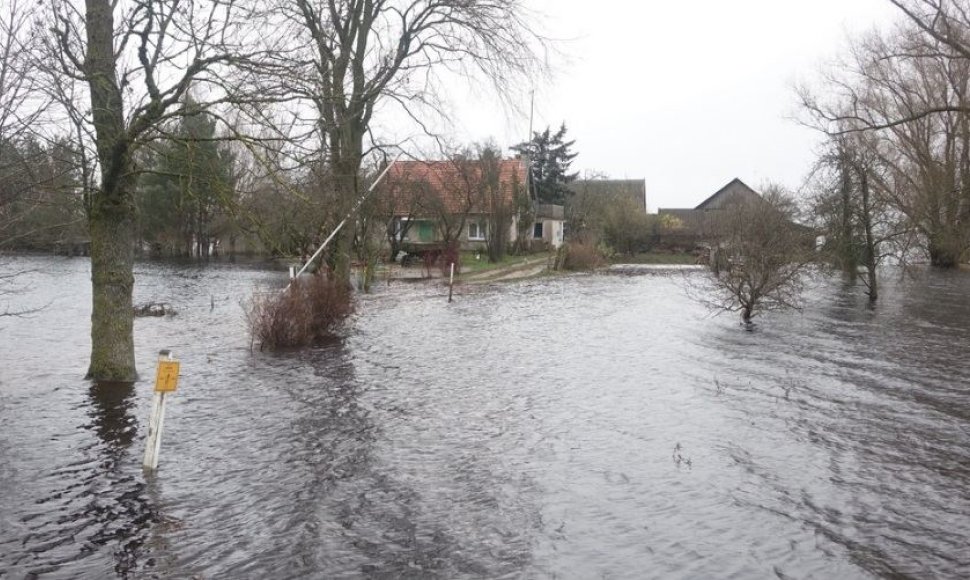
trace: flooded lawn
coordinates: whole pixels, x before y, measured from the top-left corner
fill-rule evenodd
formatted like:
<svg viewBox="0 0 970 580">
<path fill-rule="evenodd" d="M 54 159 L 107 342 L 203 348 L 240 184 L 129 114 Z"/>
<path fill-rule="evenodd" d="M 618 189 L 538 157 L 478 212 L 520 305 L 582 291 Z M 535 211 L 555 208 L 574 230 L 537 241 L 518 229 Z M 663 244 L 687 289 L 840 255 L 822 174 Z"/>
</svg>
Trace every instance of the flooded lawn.
<svg viewBox="0 0 970 580">
<path fill-rule="evenodd" d="M 554 277 L 466 290 L 449 306 L 441 286 L 398 284 L 362 298 L 348 338 L 311 350 L 282 354 L 251 353 L 240 306 L 256 283 L 279 282 L 283 274 L 224 264 L 207 268 L 143 263 L 137 267 L 136 301 L 168 302 L 177 316 L 136 320 L 137 355 L 143 380 L 128 388 L 83 381 L 89 347 L 90 286 L 87 261 L 31 257 L 3 266 L 25 269 L 30 292 L 11 297 L 11 307 L 46 307 L 28 318 L 0 318 L 0 577 L 271 578 L 771 578 L 968 577 L 970 568 L 970 274 L 926 272 L 913 281 L 887 276 L 881 304 L 869 312 L 860 293 L 831 280 L 810 293 L 805 312 L 770 316 L 756 333 L 739 330 L 736 315 L 713 316 L 683 293 L 685 273 Z M 167 347 L 182 361 L 181 387 L 168 406 L 159 472 L 147 478 L 141 470 L 155 356 Z"/>
</svg>

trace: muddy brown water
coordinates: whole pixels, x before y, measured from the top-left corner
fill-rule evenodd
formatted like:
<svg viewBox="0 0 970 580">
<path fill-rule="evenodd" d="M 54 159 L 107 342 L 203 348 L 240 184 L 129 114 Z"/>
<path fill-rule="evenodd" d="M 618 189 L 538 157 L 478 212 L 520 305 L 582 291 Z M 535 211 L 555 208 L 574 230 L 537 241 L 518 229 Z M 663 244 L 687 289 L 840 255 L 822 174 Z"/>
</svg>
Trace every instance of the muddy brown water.
<svg viewBox="0 0 970 580">
<path fill-rule="evenodd" d="M 17 258 L 1 267 L 30 270 L 19 278 L 24 292 L 2 299 L 12 307 L 46 307 L 29 317 L 0 320 L 0 578 L 767 578 L 969 577 L 970 558 L 970 274 L 925 272 L 904 281 L 889 272 L 879 308 L 867 311 L 859 290 L 828 279 L 809 292 L 805 311 L 766 317 L 757 333 L 740 331 L 734 316 L 713 316 L 684 294 L 685 273 L 551 277 L 462 291 L 450 306 L 440 285 L 392 285 L 362 299 L 347 338 L 310 350 L 280 354 L 251 353 L 239 305 L 255 284 L 279 284 L 283 275 L 244 266 L 137 265 L 136 301 L 167 301 L 179 311 L 177 316 L 136 320 L 137 359 L 144 379 L 130 387 L 82 381 L 89 345 L 89 268 L 81 259 Z M 146 478 L 141 469 L 154 359 L 159 348 L 170 348 L 183 363 L 180 390 L 169 404 L 159 472 Z"/>
</svg>

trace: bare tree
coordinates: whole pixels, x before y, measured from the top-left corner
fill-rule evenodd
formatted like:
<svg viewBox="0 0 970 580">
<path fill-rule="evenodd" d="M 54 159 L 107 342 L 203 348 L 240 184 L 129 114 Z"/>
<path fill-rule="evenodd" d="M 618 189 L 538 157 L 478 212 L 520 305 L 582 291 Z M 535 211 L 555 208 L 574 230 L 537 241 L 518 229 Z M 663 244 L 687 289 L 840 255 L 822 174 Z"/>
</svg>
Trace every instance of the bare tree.
<svg viewBox="0 0 970 580">
<path fill-rule="evenodd" d="M 970 115 L 963 111 L 970 111 L 970 60 L 955 55 L 949 45 L 928 34 L 920 27 L 907 22 L 889 35 L 874 34 L 856 43 L 845 62 L 826 75 L 821 91 L 801 90 L 801 101 L 810 118 L 809 124 L 835 136 L 861 133 L 874 146 L 865 148 L 876 156 L 872 161 L 881 167 L 879 189 L 894 209 L 906 217 L 910 228 L 918 232 L 932 264 L 950 268 L 960 261 L 970 247 Z"/>
<path fill-rule="evenodd" d="M 30 166 L 25 159 L 24 146 L 29 129 L 42 107 L 32 106 L 34 76 L 30 74 L 27 58 L 30 43 L 29 30 L 32 14 L 29 3 L 16 0 L 12 0 L 0 7 L 0 250 L 9 242 L 14 227 L 23 213 L 17 210 L 18 205 L 34 187 L 35 181 L 29 170 Z M 23 273 L 19 268 L 4 268 L 0 272 L 0 300 L 24 290 L 17 281 Z M 24 309 L 13 309 L 5 302 L 0 305 L 0 317 L 26 314 Z M 9 266 L 1 262 L 0 266 Z"/>
<path fill-rule="evenodd" d="M 905 67 L 925 58 L 937 59 L 951 63 L 970 60 L 970 9 L 963 0 L 887 0 L 899 9 L 905 20 L 896 27 L 894 34 L 907 40 L 907 44 L 880 55 L 880 61 L 890 68 Z M 856 91 L 857 87 L 845 79 L 829 79 L 839 89 L 853 94 L 859 107 L 834 111 L 820 105 L 816 98 L 810 98 L 808 105 L 836 125 L 828 130 L 834 134 L 887 129 L 929 116 L 945 113 L 970 112 L 970 104 L 943 90 L 927 96 L 910 108 L 893 110 L 869 110 L 865 105 L 869 99 L 865 93 Z M 912 39 L 917 39 L 922 48 L 912 45 Z"/>
<path fill-rule="evenodd" d="M 880 144 L 869 135 L 857 133 L 834 138 L 819 163 L 814 179 L 817 192 L 813 206 L 818 230 L 826 239 L 822 249 L 829 259 L 851 277 L 855 277 L 861 269 L 864 274 L 862 279 L 871 304 L 878 299 L 878 266 L 890 257 L 902 258 L 905 253 L 902 241 L 908 239 L 909 228 L 903 215 L 892 206 L 889 188 L 892 184 L 892 169 L 880 161 L 886 156 L 879 151 Z"/>
<path fill-rule="evenodd" d="M 376 198 L 378 202 L 378 214 L 384 216 L 385 234 L 389 248 L 389 258 L 392 262 L 398 257 L 414 223 L 414 218 L 420 217 L 421 208 L 427 205 L 424 199 L 430 188 L 426 181 L 417 182 L 406 179 L 389 179 L 381 186 L 381 194 Z"/>
<path fill-rule="evenodd" d="M 389 222 L 388 232 L 393 252 L 401 247 L 415 220 L 427 226 L 427 221 L 433 221 L 439 248 L 445 252 L 450 260 L 457 260 L 464 233 L 474 231 L 482 237 L 475 238 L 484 242 L 492 260 L 497 261 L 503 257 L 511 234 L 515 196 L 524 181 L 525 165 L 519 165 L 521 172 L 512 171 L 512 164 L 503 161 L 497 148 L 489 145 L 477 145 L 449 154 L 446 160 L 407 162 L 401 163 L 382 186 L 382 198 L 395 219 Z"/>
<path fill-rule="evenodd" d="M 69 140 L 62 134 L 46 135 L 38 129 L 49 109 L 50 98 L 41 91 L 42 83 L 32 64 L 40 44 L 32 28 L 37 6 L 18 0 L 14 0 L 0 9 L 0 249 L 29 247 L 50 250 L 74 234 L 81 217 L 75 194 L 77 189 L 76 156 Z"/>
<path fill-rule="evenodd" d="M 711 271 L 714 296 L 706 300 L 708 304 L 719 310 L 740 312 L 744 324 L 750 324 L 757 314 L 764 311 L 798 307 L 803 286 L 803 279 L 814 258 L 813 252 L 814 238 L 810 230 L 794 222 L 796 210 L 793 200 L 777 186 L 767 186 L 762 199 L 735 201 L 711 216 L 711 230 L 727 263 L 719 272 Z"/>
<path fill-rule="evenodd" d="M 12 213 L 12 206 L 29 188 L 30 178 L 24 175 L 21 147 L 31 119 L 24 116 L 30 114 L 27 105 L 32 93 L 33 77 L 29 73 L 26 59 L 30 12 L 23 7 L 25 3 L 14 0 L 0 9 L 0 242 L 14 217 Z"/>
<path fill-rule="evenodd" d="M 519 0 L 318 0 L 281 0 L 278 6 L 288 22 L 296 24 L 293 71 L 288 87 L 314 107 L 319 154 L 332 169 L 341 202 L 336 212 L 343 215 L 360 193 L 360 168 L 369 146 L 378 145 L 368 135 L 374 116 L 381 106 L 395 105 L 425 129 L 421 114 L 426 110 L 439 111 L 439 75 L 446 72 L 485 77 L 504 93 L 514 94 L 518 80 L 527 79 L 541 69 L 535 49 L 543 44 L 526 19 L 526 12 Z M 353 230 L 349 227 L 336 241 L 334 266 L 338 279 L 349 280 L 349 259 Z"/>
<path fill-rule="evenodd" d="M 427 194 L 423 196 L 423 211 L 435 218 L 438 234 L 445 247 L 457 246 L 472 214 L 484 214 L 485 203 L 482 166 L 471 148 L 467 148 L 463 151 L 451 155 L 446 165 L 438 171 L 446 176 L 440 183 L 434 184 L 429 188 Z"/>
<path fill-rule="evenodd" d="M 508 252 L 513 224 L 516 220 L 517 200 L 525 195 L 525 175 L 520 176 L 518 172 L 503 171 L 503 160 L 499 149 L 495 144 L 477 145 L 474 149 L 478 175 L 477 185 L 483 218 L 478 227 L 484 227 L 485 243 L 489 261 L 495 263 L 500 262 Z"/>
<path fill-rule="evenodd" d="M 27 57 L 30 49 L 30 24 L 33 13 L 29 3 L 21 0 L 9 0 L 0 11 L 0 139 L 5 141 L 18 139 L 26 132 L 42 108 L 35 106 L 29 106 L 31 100 L 35 98 L 34 91 L 35 77 L 31 73 Z"/>
<path fill-rule="evenodd" d="M 87 0 L 81 8 L 68 0 L 55 0 L 45 5 L 41 19 L 46 29 L 37 30 L 48 52 L 34 59 L 35 66 L 47 76 L 46 86 L 62 104 L 66 117 L 74 123 L 79 150 L 92 146 L 94 174 L 86 205 L 91 248 L 93 299 L 92 324 L 92 350 L 88 376 L 100 380 L 131 381 L 136 377 L 132 325 L 132 302 L 135 213 L 134 193 L 137 176 L 136 152 L 148 142 L 159 137 L 166 121 L 181 114 L 189 88 L 204 96 L 197 105 L 203 110 L 212 110 L 217 104 L 243 100 L 237 86 L 228 82 L 234 66 L 255 61 L 264 45 L 251 27 L 253 16 L 246 3 L 218 0 L 206 3 L 188 3 L 177 0 L 135 0 L 120 3 L 109 0 Z"/>
<path fill-rule="evenodd" d="M 291 155 L 285 148 L 285 143 L 281 138 L 273 145 L 274 135 L 278 135 L 277 123 L 273 121 L 260 127 L 259 148 L 246 140 L 235 140 L 230 143 L 233 170 L 232 181 L 237 196 L 230 209 L 234 225 L 239 228 L 239 233 L 252 241 L 258 241 L 264 251 L 276 256 L 294 256 L 309 257 L 336 222 L 337 218 L 330 210 L 334 201 L 328 197 L 333 188 L 326 184 L 329 178 L 323 166 L 309 164 L 292 167 L 287 165 Z"/>
<path fill-rule="evenodd" d="M 572 182 L 573 194 L 567 197 L 564 209 L 566 221 L 570 224 L 571 236 L 582 237 L 601 231 L 605 213 L 612 199 L 603 199 L 604 196 L 598 196 L 591 192 L 591 184 L 597 181 L 608 179 L 608 175 L 604 172 L 596 171 L 588 171 Z"/>
</svg>

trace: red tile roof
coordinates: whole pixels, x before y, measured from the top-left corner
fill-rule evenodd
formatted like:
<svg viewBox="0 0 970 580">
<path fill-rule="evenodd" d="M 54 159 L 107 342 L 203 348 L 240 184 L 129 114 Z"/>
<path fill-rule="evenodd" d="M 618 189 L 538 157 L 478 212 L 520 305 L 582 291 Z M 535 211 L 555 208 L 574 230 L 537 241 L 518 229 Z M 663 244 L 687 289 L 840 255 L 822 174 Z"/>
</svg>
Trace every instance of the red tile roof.
<svg viewBox="0 0 970 580">
<path fill-rule="evenodd" d="M 400 161 L 394 164 L 388 173 L 383 188 L 385 195 L 392 196 L 395 214 L 400 215 L 415 213 L 428 214 L 437 203 L 443 202 L 447 212 L 452 214 L 471 213 L 489 213 L 489 201 L 482 183 L 482 163 L 474 160 L 468 161 Z M 518 187 L 523 192 L 526 184 L 526 165 L 521 159 L 508 159 L 499 161 L 499 187 L 502 201 L 511 207 Z"/>
</svg>

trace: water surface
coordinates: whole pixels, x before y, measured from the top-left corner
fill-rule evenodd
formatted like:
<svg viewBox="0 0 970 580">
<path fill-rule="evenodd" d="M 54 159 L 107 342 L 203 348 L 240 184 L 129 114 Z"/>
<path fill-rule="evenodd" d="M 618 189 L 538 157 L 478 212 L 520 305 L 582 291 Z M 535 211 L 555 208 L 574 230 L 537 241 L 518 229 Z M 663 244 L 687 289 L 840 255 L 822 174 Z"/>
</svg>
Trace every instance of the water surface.
<svg viewBox="0 0 970 580">
<path fill-rule="evenodd" d="M 31 270 L 20 278 L 27 292 L 10 297 L 11 307 L 46 307 L 30 317 L 0 320 L 0 577 L 267 578 L 779 578 L 968 577 L 970 570 L 970 278 L 966 273 L 925 273 L 905 281 L 888 272 L 880 305 L 869 311 L 860 290 L 831 279 L 810 292 L 804 312 L 767 316 L 756 333 L 742 331 L 734 315 L 714 316 L 683 293 L 691 272 L 563 277 L 464 289 L 450 306 L 442 286 L 394 284 L 362 298 L 347 337 L 313 349 L 281 354 L 251 353 L 240 306 L 256 284 L 278 284 L 282 275 L 243 266 L 138 265 L 135 301 L 169 301 L 179 315 L 136 320 L 137 359 L 144 379 L 131 387 L 82 381 L 89 347 L 89 270 L 86 260 L 19 258 L 2 266 Z M 181 388 L 168 407 L 160 470 L 147 478 L 141 468 L 156 351 L 169 347 L 182 362 Z"/>
</svg>

